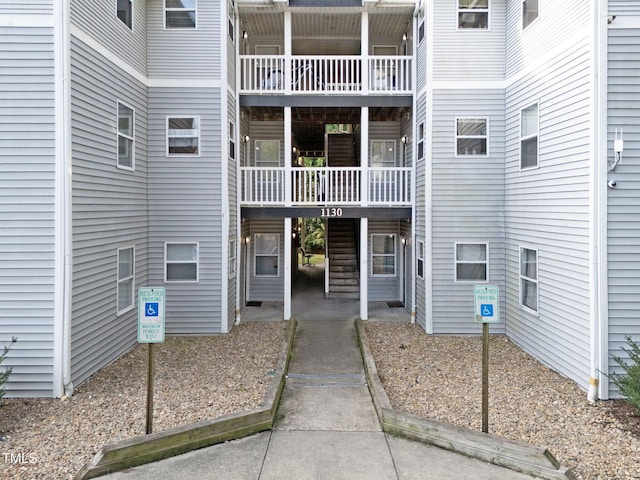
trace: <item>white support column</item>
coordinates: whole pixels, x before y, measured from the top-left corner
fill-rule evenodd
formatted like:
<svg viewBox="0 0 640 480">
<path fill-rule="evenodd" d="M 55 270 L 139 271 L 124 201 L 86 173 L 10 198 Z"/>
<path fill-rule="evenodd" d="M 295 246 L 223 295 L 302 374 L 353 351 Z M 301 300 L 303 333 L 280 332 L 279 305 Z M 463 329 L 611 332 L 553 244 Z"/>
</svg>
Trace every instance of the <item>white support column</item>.
<svg viewBox="0 0 640 480">
<path fill-rule="evenodd" d="M 284 91 L 286 95 L 291 94 L 292 88 L 292 70 L 291 66 L 292 46 L 292 36 L 291 15 L 291 11 L 285 11 L 284 14 Z"/>
<path fill-rule="evenodd" d="M 285 197 L 284 202 L 285 206 L 290 207 L 292 203 L 292 140 L 291 136 L 292 128 L 291 107 L 287 105 L 284 109 L 284 163 L 285 170 L 284 187 Z"/>
<path fill-rule="evenodd" d="M 361 82 L 361 93 L 366 96 L 369 92 L 369 49 L 368 42 L 369 44 L 368 27 L 369 26 L 368 19 L 368 12 L 362 12 L 361 17 L 361 72 L 362 77 Z"/>
<path fill-rule="evenodd" d="M 360 147 L 361 163 L 360 167 L 361 171 L 361 199 L 360 197 L 361 206 L 368 206 L 369 184 L 368 170 L 369 144 L 369 137 L 368 133 L 369 129 L 369 109 L 366 105 L 361 108 L 361 137 Z"/>
<path fill-rule="evenodd" d="M 368 253 L 367 249 L 368 245 L 368 218 L 361 218 L 360 221 L 360 317 L 363 321 L 368 319 L 368 272 L 369 268 L 368 263 Z"/>
<path fill-rule="evenodd" d="M 292 219 L 288 217 L 284 219 L 284 315 L 283 313 L 284 320 L 290 320 L 291 316 L 291 297 L 292 291 L 291 287 L 292 275 L 292 268 L 291 264 L 292 260 L 292 254 L 291 250 L 292 246 L 292 233 L 291 229 L 292 225 Z"/>
</svg>

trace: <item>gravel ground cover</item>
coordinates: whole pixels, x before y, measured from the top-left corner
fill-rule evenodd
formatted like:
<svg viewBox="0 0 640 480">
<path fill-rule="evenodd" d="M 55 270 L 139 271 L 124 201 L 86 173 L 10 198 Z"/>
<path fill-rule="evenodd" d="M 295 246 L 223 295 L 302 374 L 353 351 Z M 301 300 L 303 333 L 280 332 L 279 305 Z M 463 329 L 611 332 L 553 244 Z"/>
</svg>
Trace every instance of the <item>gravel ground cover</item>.
<svg viewBox="0 0 640 480">
<path fill-rule="evenodd" d="M 490 338 L 489 432 L 496 435 L 548 448 L 562 464 L 571 468 L 582 479 L 640 479 L 640 417 L 634 409 L 621 401 L 601 401 L 590 405 L 584 392 L 573 382 L 544 366 L 518 348 L 504 336 L 498 335 Z M 427 336 L 418 325 L 366 322 L 365 329 L 381 380 L 395 410 L 481 431 L 482 337 Z"/>
<path fill-rule="evenodd" d="M 145 433 L 146 419 L 146 383 L 148 350 L 146 345 L 138 345 L 127 354 L 97 373 L 75 391 L 74 396 L 64 399 L 3 399 L 0 404 L 0 479 L 69 479 L 105 445 Z M 286 322 L 243 323 L 233 328 L 229 335 L 202 337 L 172 337 L 154 347 L 155 367 L 153 432 L 260 407 L 279 357 L 286 330 Z"/>
</svg>

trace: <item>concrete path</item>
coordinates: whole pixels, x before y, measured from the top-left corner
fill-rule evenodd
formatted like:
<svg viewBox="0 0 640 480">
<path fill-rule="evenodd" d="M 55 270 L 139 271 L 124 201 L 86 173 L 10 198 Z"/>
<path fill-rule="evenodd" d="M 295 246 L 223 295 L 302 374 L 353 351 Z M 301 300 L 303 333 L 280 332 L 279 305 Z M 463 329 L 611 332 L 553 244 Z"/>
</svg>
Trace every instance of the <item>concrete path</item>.
<svg viewBox="0 0 640 480">
<path fill-rule="evenodd" d="M 127 480 L 214 480 L 280 480 L 284 479 L 345 480 L 427 479 L 448 480 L 522 480 L 530 477 L 430 446 L 390 436 L 382 432 L 366 383 L 353 320 L 359 313 L 358 301 L 348 300 L 325 300 L 317 284 L 321 269 L 317 267 L 306 267 L 313 272 L 305 289 L 297 289 L 292 306 L 298 325 L 289 372 L 274 430 L 106 476 L 100 478 Z M 404 314 L 394 311 L 388 318 L 400 322 Z M 384 314 L 385 305 L 376 307 Z"/>
</svg>

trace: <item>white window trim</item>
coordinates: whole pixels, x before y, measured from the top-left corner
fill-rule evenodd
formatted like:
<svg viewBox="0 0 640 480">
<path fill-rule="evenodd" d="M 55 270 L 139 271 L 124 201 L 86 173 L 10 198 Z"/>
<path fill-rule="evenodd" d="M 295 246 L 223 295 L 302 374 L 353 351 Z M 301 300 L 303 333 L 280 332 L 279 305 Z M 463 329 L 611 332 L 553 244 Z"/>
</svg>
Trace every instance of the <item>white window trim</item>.
<svg viewBox="0 0 640 480">
<path fill-rule="evenodd" d="M 280 234 L 276 234 L 264 232 L 259 233 L 255 233 L 253 238 L 254 246 L 253 250 L 254 262 L 253 261 L 254 267 L 254 277 L 259 278 L 276 278 L 280 277 Z M 277 249 L 277 267 L 276 269 L 277 273 L 273 275 L 261 274 L 257 274 L 257 262 L 256 260 L 258 256 L 274 256 L 272 255 L 258 254 L 257 249 L 257 237 L 261 235 L 276 235 Z"/>
<path fill-rule="evenodd" d="M 370 257 L 371 273 L 371 277 L 382 278 L 392 278 L 397 277 L 398 268 L 397 249 L 397 235 L 394 233 L 387 233 L 383 234 L 370 234 Z M 394 253 L 392 254 L 375 254 L 373 250 L 373 238 L 377 236 L 393 237 Z M 373 257 L 392 257 L 394 260 L 394 270 L 393 274 L 376 274 L 373 270 L 374 266 Z"/>
<path fill-rule="evenodd" d="M 235 278 L 236 274 L 236 240 L 237 239 L 233 238 L 229 240 L 229 261 L 228 265 L 229 279 Z"/>
<path fill-rule="evenodd" d="M 455 139 L 454 144 L 454 157 L 489 157 L 489 117 L 456 117 L 454 120 L 454 135 Z M 457 130 L 458 120 L 483 120 L 485 124 L 486 135 L 458 135 Z M 480 139 L 484 138 L 486 142 L 486 153 L 478 153 L 458 154 L 458 139 Z"/>
<path fill-rule="evenodd" d="M 118 100 L 116 103 L 116 165 L 119 169 L 131 171 L 135 171 L 135 154 L 136 144 L 135 139 L 136 129 L 135 125 L 136 113 L 134 108 L 124 102 Z M 121 133 L 119 127 L 119 118 L 120 120 L 119 108 L 120 104 L 124 106 L 132 111 L 132 136 L 130 137 Z M 127 166 L 119 164 L 119 158 L 118 141 L 121 136 L 131 141 L 131 166 Z"/>
<path fill-rule="evenodd" d="M 235 40 L 236 35 L 237 27 L 235 20 L 235 12 L 234 8 L 235 8 L 233 0 L 227 0 L 227 12 L 228 16 L 227 33 L 228 37 L 230 37 L 232 43 L 235 44 L 236 38 Z M 233 32 L 229 31 L 229 27 L 232 24 Z"/>
<path fill-rule="evenodd" d="M 518 298 L 519 302 L 519 307 L 523 310 L 539 318 L 539 308 L 540 310 L 539 295 L 540 290 L 539 286 L 540 264 L 539 250 L 537 248 L 521 245 L 519 247 L 518 264 L 519 294 Z M 534 251 L 536 255 L 536 272 L 537 278 L 535 279 L 522 275 L 521 269 L 522 261 L 522 255 L 524 249 Z M 525 279 L 536 284 L 536 304 L 538 309 L 534 310 L 523 303 L 523 291 L 522 287 L 524 278 Z"/>
<path fill-rule="evenodd" d="M 491 0 L 487 1 L 487 9 L 475 9 L 461 8 L 459 0 L 456 0 L 456 27 L 457 31 L 470 31 L 474 32 L 481 31 L 490 31 L 491 15 Z M 487 12 L 487 27 L 469 28 L 461 28 L 459 25 L 459 16 L 461 12 L 483 13 Z"/>
<path fill-rule="evenodd" d="M 115 14 L 116 19 L 118 20 L 121 25 L 125 27 L 127 31 L 132 32 L 133 32 L 135 23 L 134 7 L 134 3 L 133 0 L 128 0 L 129 3 L 131 8 L 131 27 L 129 28 L 130 27 L 123 22 L 118 16 L 118 0 L 114 0 Z"/>
<path fill-rule="evenodd" d="M 252 143 L 254 143 L 253 162 L 255 167 L 274 168 L 279 168 L 282 162 L 281 159 L 282 152 L 281 149 L 281 143 L 279 139 L 257 139 Z M 258 156 L 255 152 L 260 149 L 263 142 L 277 142 L 278 147 L 278 151 L 277 160 L 278 164 L 277 166 L 273 165 L 265 166 L 264 163 L 266 162 L 261 162 L 261 165 L 258 164 Z"/>
<path fill-rule="evenodd" d="M 166 153 L 165 151 L 167 157 L 192 157 L 196 158 L 201 156 L 202 149 L 201 138 L 201 123 L 200 116 L 188 115 L 181 115 L 178 114 L 174 115 L 166 116 L 165 133 L 166 131 Z M 198 141 L 198 154 L 180 153 L 169 153 L 169 141 L 170 137 L 169 132 L 169 120 L 175 118 L 189 118 L 193 119 L 197 121 L 197 132 L 196 137 Z M 193 135 L 174 135 L 170 138 L 193 138 Z"/>
<path fill-rule="evenodd" d="M 454 242 L 454 249 L 453 253 L 454 257 L 453 273 L 454 277 L 454 283 L 461 283 L 465 284 L 472 283 L 478 283 L 480 284 L 489 282 L 490 263 L 489 262 L 490 257 L 489 254 L 489 242 L 476 242 L 466 241 L 464 242 Z M 485 261 L 458 261 L 457 256 L 457 249 L 459 245 L 485 245 Z M 458 264 L 485 264 L 485 280 L 471 279 L 458 279 L 457 274 L 457 268 Z"/>
<path fill-rule="evenodd" d="M 236 137 L 236 129 L 234 121 L 229 121 L 229 158 L 233 160 L 237 160 L 238 155 Z M 232 157 L 231 152 L 234 152 Z M 232 146 L 230 146 L 233 145 L 233 149 Z"/>
<path fill-rule="evenodd" d="M 424 272 L 425 268 L 424 257 L 424 252 L 425 242 L 421 240 L 418 240 L 416 250 L 416 276 L 421 279 L 424 279 Z M 422 275 L 419 274 L 418 264 L 421 260 L 423 266 L 422 271 Z"/>
<path fill-rule="evenodd" d="M 122 247 L 117 249 L 116 282 L 116 308 L 117 312 L 116 315 L 119 316 L 135 308 L 136 299 L 135 294 L 135 245 L 129 245 L 131 246 Z M 131 262 L 132 262 L 131 268 L 132 274 L 124 278 L 120 278 L 120 253 L 124 250 L 132 250 Z M 120 284 L 126 281 L 131 281 L 131 297 L 132 301 L 131 304 L 120 310 L 119 308 L 120 302 Z"/>
<path fill-rule="evenodd" d="M 199 242 L 188 242 L 179 241 L 175 242 L 164 242 L 164 283 L 199 283 L 199 261 L 200 251 Z M 196 249 L 196 258 L 195 262 L 196 266 L 196 278 L 193 280 L 170 280 L 167 278 L 168 272 L 168 264 L 169 264 L 167 257 L 168 247 L 170 245 L 195 245 Z M 183 263 L 184 264 L 193 264 L 195 261 L 171 261 L 170 263 L 173 264 Z"/>
<path fill-rule="evenodd" d="M 426 6 L 426 0 L 419 4 L 418 9 L 418 25 L 417 29 L 418 41 L 419 46 L 426 37 L 426 25 L 425 27 L 426 20 L 426 16 L 425 12 Z"/>
<path fill-rule="evenodd" d="M 518 149 L 519 153 L 518 164 L 520 171 L 526 171 L 538 169 L 540 165 L 540 101 L 536 101 L 520 109 L 518 118 L 519 124 L 519 128 L 518 132 L 519 136 L 519 142 Z M 522 136 L 522 115 L 523 111 L 534 106 L 537 105 L 538 114 L 536 121 L 536 134 L 535 134 L 537 145 L 537 154 L 536 163 L 534 166 L 522 167 L 522 143 L 523 141 L 534 137 L 534 135 L 529 135 L 525 137 Z"/>
<path fill-rule="evenodd" d="M 370 139 L 369 150 L 370 158 L 369 163 L 369 167 L 374 168 L 396 168 L 398 161 L 398 153 L 397 149 L 396 140 L 392 139 Z M 383 149 L 387 143 L 393 143 L 393 165 L 373 165 L 373 150 L 374 152 L 373 144 L 383 144 Z"/>
<path fill-rule="evenodd" d="M 418 160 L 425 159 L 425 123 L 421 122 L 417 128 L 417 138 L 418 136 L 416 147 L 416 153 Z"/>
<path fill-rule="evenodd" d="M 198 30 L 198 0 L 195 0 L 195 8 L 166 8 L 167 0 L 163 0 L 163 30 L 176 30 L 180 31 L 187 30 Z M 173 27 L 167 28 L 167 11 L 181 11 L 188 12 L 193 11 L 195 14 L 194 27 Z"/>
<path fill-rule="evenodd" d="M 520 16 L 521 24 L 521 31 L 523 32 L 527 30 L 533 25 L 538 22 L 541 16 L 541 12 L 542 8 L 541 3 L 543 3 L 539 0 L 538 3 L 538 13 L 537 17 L 526 26 L 524 24 L 524 5 L 526 2 L 526 0 L 522 0 L 521 5 L 521 11 Z"/>
</svg>

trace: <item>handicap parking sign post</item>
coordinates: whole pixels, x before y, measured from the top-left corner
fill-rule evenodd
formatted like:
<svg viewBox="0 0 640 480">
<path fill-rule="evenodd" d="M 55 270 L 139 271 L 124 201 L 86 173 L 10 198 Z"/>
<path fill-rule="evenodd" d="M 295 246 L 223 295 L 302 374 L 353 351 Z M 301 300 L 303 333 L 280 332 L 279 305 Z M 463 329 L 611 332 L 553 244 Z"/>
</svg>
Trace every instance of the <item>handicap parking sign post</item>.
<svg viewBox="0 0 640 480">
<path fill-rule="evenodd" d="M 153 360 L 153 343 L 163 343 L 165 330 L 164 317 L 165 291 L 164 287 L 143 287 L 138 290 L 138 343 L 148 343 L 147 395 L 146 432 L 148 434 L 152 433 L 153 413 L 153 373 L 154 369 Z"/>
<path fill-rule="evenodd" d="M 489 285 L 478 285 L 474 287 L 474 303 L 475 321 L 483 323 L 483 348 L 482 371 L 482 432 L 488 433 L 488 406 L 489 362 L 489 323 L 499 323 L 499 290 L 497 286 Z"/>
</svg>

